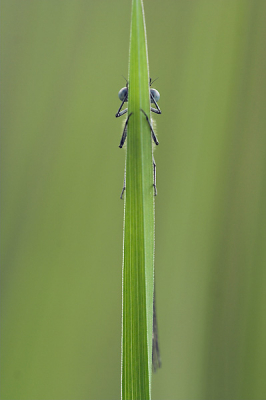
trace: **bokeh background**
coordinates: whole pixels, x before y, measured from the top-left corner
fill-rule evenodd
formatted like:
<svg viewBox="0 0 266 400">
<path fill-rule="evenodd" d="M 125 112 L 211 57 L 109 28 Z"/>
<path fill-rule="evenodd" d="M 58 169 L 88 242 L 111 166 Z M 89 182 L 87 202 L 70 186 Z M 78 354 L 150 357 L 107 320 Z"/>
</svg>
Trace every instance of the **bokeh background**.
<svg viewBox="0 0 266 400">
<path fill-rule="evenodd" d="M 2 211 L 1 332 L 2 377 L 1 400 L 114 400 L 120 398 L 121 265 L 122 249 L 123 203 L 119 198 L 122 186 L 125 153 L 118 148 L 123 123 L 114 116 L 119 106 L 118 91 L 125 84 L 122 75 L 127 77 L 131 2 L 123 0 L 44 0 L 1 0 L 1 39 Z M 159 78 L 154 85 L 160 91 L 162 115 L 156 117 L 160 145 L 156 150 L 158 196 L 156 202 L 156 288 L 162 367 L 153 377 L 153 400 L 266 400 L 266 215 L 265 211 L 266 197 L 266 2 L 262 0 L 145 0 L 145 8 L 151 78 Z"/>
</svg>

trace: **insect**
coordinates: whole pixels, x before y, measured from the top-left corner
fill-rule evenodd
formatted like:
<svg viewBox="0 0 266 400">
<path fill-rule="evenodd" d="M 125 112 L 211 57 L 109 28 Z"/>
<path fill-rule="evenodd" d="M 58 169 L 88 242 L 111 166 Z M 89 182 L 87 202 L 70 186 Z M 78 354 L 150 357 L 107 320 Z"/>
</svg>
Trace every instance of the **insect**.
<svg viewBox="0 0 266 400">
<path fill-rule="evenodd" d="M 124 87 L 119 91 L 118 96 L 121 102 L 121 104 L 115 116 L 119 117 L 127 113 L 128 109 L 126 108 L 122 110 L 124 103 L 128 102 L 128 82 L 126 79 L 126 87 Z M 160 98 L 160 93 L 155 89 L 151 87 L 152 83 L 158 78 L 152 81 L 150 77 L 150 103 L 155 105 L 156 108 L 151 107 L 151 111 L 157 114 L 161 114 L 161 111 L 158 102 Z M 122 148 L 125 142 L 127 135 L 127 126 L 132 113 L 130 113 L 126 119 L 122 135 L 119 146 L 119 148 Z M 159 143 L 148 116 L 143 109 L 139 109 L 145 116 L 148 123 L 150 127 L 152 138 L 155 144 L 158 145 Z M 154 195 L 157 196 L 156 177 L 156 164 L 153 155 L 153 179 Z M 124 183 L 122 191 L 120 197 L 122 200 L 125 189 L 126 189 L 125 184 L 125 176 L 124 179 Z"/>
<path fill-rule="evenodd" d="M 157 368 L 161 367 L 161 362 L 159 349 L 158 338 L 158 331 L 156 313 L 155 294 L 155 290 L 154 288 L 153 309 L 153 324 L 152 347 L 152 357 L 153 371 L 155 372 Z M 126 108 L 122 110 L 123 105 L 128 101 L 128 82 L 126 79 L 126 87 L 124 87 L 119 91 L 118 96 L 121 102 L 121 104 L 115 116 L 119 117 L 127 113 L 128 109 Z M 151 87 L 153 82 L 150 77 L 150 100 L 151 105 L 154 104 L 155 108 L 151 106 L 151 111 L 157 114 L 161 114 L 161 111 L 158 102 L 160 98 L 160 93 L 155 89 Z M 127 126 L 132 113 L 130 113 L 127 117 L 120 142 L 119 148 L 122 148 L 125 142 L 127 135 Z M 140 109 L 140 111 L 144 114 L 149 125 L 151 131 L 151 135 L 155 145 L 159 144 L 158 140 L 152 126 L 151 122 L 148 117 L 144 110 Z M 153 179 L 154 195 L 157 196 L 156 179 L 156 164 L 153 155 Z M 123 194 L 126 188 L 125 184 L 126 176 L 124 174 L 124 181 L 123 188 L 121 193 L 120 198 L 123 199 Z"/>
</svg>

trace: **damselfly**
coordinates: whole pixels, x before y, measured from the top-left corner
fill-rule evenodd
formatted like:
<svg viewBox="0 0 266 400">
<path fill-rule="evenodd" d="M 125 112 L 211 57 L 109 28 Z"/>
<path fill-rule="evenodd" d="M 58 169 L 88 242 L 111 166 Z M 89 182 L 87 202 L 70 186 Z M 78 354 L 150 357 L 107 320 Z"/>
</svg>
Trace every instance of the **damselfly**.
<svg viewBox="0 0 266 400">
<path fill-rule="evenodd" d="M 161 362 L 159 349 L 158 338 L 158 331 L 156 314 L 155 291 L 154 287 L 153 312 L 153 324 L 152 347 L 152 357 L 153 371 L 155 372 L 157 368 L 161 367 Z M 127 113 L 128 109 L 126 108 L 122 110 L 123 106 L 128 100 L 128 82 L 126 79 L 126 87 L 124 87 L 119 91 L 118 96 L 121 102 L 121 104 L 115 116 L 119 117 Z M 151 105 L 154 104 L 155 108 L 151 106 L 150 110 L 157 114 L 161 114 L 161 111 L 159 107 L 158 102 L 160 98 L 160 93 L 155 89 L 151 87 L 152 83 L 156 80 L 152 81 L 150 78 L 150 100 Z M 126 119 L 122 135 L 119 146 L 119 148 L 122 148 L 125 142 L 127 135 L 127 126 L 132 113 L 130 113 Z M 151 122 L 148 116 L 143 109 L 139 109 L 145 116 L 150 128 L 153 141 L 157 145 L 159 144 Z M 154 195 L 157 196 L 156 177 L 156 164 L 153 156 L 152 155 L 153 165 L 153 179 Z M 122 191 L 120 197 L 122 200 L 126 185 L 125 187 L 126 176 L 124 176 L 124 182 Z"/>
</svg>

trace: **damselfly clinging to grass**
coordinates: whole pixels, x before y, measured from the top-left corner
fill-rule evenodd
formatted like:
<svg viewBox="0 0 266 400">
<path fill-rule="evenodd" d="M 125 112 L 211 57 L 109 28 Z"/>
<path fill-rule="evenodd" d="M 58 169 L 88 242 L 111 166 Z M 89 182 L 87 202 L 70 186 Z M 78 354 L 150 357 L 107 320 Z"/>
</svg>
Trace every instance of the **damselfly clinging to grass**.
<svg viewBox="0 0 266 400">
<path fill-rule="evenodd" d="M 152 357 L 153 371 L 154 371 L 161 366 L 161 362 L 158 341 L 158 331 L 156 314 L 155 295 L 155 290 L 154 288 L 153 309 L 153 324 L 152 347 Z M 128 82 L 126 79 L 126 87 L 124 87 L 119 91 L 118 96 L 121 102 L 121 104 L 115 116 L 119 117 L 127 113 L 128 109 L 126 108 L 122 110 L 124 103 L 128 102 Z M 156 80 L 152 81 L 150 78 L 150 100 L 151 105 L 154 104 L 155 108 L 151 106 L 150 110 L 157 114 L 161 114 L 161 111 L 159 107 L 158 102 L 160 98 L 160 93 L 155 89 L 151 87 L 152 83 Z M 154 141 L 155 145 L 159 144 L 151 122 L 148 116 L 143 109 L 139 109 L 145 116 L 150 128 L 152 140 Z M 130 113 L 127 117 L 120 142 L 119 148 L 122 148 L 125 142 L 127 135 L 127 126 L 132 113 Z M 156 164 L 153 156 L 152 155 L 153 169 L 153 179 L 154 195 L 157 196 L 156 177 Z M 124 183 L 120 198 L 122 199 L 124 192 L 126 189 L 125 183 L 126 181 L 126 173 L 125 171 Z"/>
<path fill-rule="evenodd" d="M 128 100 L 128 82 L 127 81 L 126 87 L 124 87 L 119 91 L 118 96 L 121 101 L 121 104 L 115 116 L 119 117 L 127 113 L 128 109 L 121 110 L 123 106 Z M 150 103 L 155 105 L 156 108 L 151 107 L 151 111 L 157 114 L 161 114 L 161 111 L 159 107 L 158 102 L 160 98 L 160 94 L 155 88 L 150 88 Z M 132 114 L 131 112 L 126 119 L 124 127 L 122 136 L 120 141 L 119 148 L 122 148 L 125 142 L 127 134 L 127 127 L 130 117 Z M 144 110 L 140 109 L 141 112 L 143 112 L 150 127 L 152 138 L 155 144 L 158 145 L 159 143 L 156 136 L 151 123 L 147 115 Z M 153 155 L 153 174 L 154 180 L 153 178 L 154 193 L 155 197 L 157 195 L 156 180 L 156 164 Z M 123 199 L 123 194 L 125 190 L 125 178 L 124 183 L 120 198 Z M 154 81 L 152 81 L 150 77 L 150 87 Z"/>
</svg>

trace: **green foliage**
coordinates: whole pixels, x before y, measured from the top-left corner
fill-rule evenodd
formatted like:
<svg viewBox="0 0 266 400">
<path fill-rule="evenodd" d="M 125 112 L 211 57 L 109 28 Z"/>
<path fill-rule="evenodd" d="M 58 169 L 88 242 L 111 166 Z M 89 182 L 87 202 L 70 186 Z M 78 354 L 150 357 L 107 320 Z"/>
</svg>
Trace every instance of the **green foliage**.
<svg viewBox="0 0 266 400">
<path fill-rule="evenodd" d="M 121 270 L 123 203 L 119 198 L 123 181 L 124 153 L 118 148 L 122 125 L 114 116 L 119 104 L 117 93 L 127 72 L 130 13 L 130 2 L 118 0 L 104 1 L 87 0 L 63 1 L 1 0 L 1 65 L 1 291 L 1 400 L 116 400 L 120 397 L 121 309 Z M 157 120 L 160 145 L 156 153 L 158 195 L 156 199 L 156 288 L 162 369 L 152 377 L 152 400 L 233 400 L 261 400 L 266 398 L 266 321 L 265 317 L 266 203 L 266 73 L 266 4 L 265 0 L 173 1 L 152 0 L 144 3 L 149 45 L 150 74 L 161 94 L 160 105 L 163 114 Z"/>
<path fill-rule="evenodd" d="M 132 12 L 130 46 L 128 115 L 130 115 L 128 126 L 126 158 L 126 180 L 125 203 L 124 238 L 123 289 L 122 354 L 122 400 L 137 399 L 150 399 L 152 362 L 153 294 L 154 283 L 153 276 L 154 232 L 154 199 L 152 153 L 151 133 L 149 125 L 141 109 L 150 115 L 149 73 L 148 68 L 148 59 L 143 5 L 141 0 L 132 0 Z"/>
</svg>

